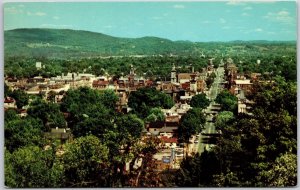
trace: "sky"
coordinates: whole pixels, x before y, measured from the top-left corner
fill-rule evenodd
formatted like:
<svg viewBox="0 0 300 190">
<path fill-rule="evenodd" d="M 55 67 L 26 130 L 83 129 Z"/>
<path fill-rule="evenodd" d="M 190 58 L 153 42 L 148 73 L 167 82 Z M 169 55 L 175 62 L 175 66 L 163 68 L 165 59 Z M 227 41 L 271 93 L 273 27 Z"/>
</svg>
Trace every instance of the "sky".
<svg viewBox="0 0 300 190">
<path fill-rule="evenodd" d="M 235 1 L 189 2 L 180 2 L 176 1 L 172 2 L 17 2 L 4 4 L 4 30 L 9 30 L 19 28 L 53 28 L 83 30 L 97 32 L 118 37 L 125 37 L 134 38 L 148 36 L 152 36 L 166 38 L 172 40 L 186 40 L 196 42 L 219 41 L 246 40 L 274 40 L 279 41 L 296 40 L 297 36 L 297 26 L 296 1 Z"/>
</svg>

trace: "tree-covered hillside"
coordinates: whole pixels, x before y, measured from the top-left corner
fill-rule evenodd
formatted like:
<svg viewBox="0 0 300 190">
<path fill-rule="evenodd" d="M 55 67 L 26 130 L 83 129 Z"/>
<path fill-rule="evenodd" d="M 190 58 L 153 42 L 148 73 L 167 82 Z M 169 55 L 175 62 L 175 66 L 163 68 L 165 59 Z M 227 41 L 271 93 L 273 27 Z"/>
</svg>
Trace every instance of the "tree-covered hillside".
<svg viewBox="0 0 300 190">
<path fill-rule="evenodd" d="M 104 34 L 85 31 L 81 31 L 62 29 L 14 29 L 16 30 L 5 31 L 5 55 L 10 57 L 11 56 L 20 55 L 28 57 L 39 57 L 41 56 L 53 58 L 87 57 L 119 55 L 142 55 L 165 54 L 180 54 L 187 51 L 191 51 L 191 42 L 175 42 L 165 39 L 154 37 L 144 37 L 135 39 L 129 38 L 120 38 L 109 36 Z"/>
<path fill-rule="evenodd" d="M 82 58 L 108 56 L 151 55 L 183 55 L 188 56 L 201 55 L 203 52 L 207 55 L 214 56 L 218 54 L 240 55 L 253 52 L 262 54 L 270 52 L 270 51 L 275 52 L 283 49 L 279 48 L 284 46 L 286 51 L 295 50 L 296 43 L 294 42 L 253 41 L 213 42 L 201 42 L 179 41 L 173 41 L 166 39 L 155 37 L 129 38 L 121 38 L 109 36 L 104 34 L 86 31 L 63 29 L 17 29 L 13 30 L 4 31 L 4 49 L 6 57 L 22 56 L 27 57 L 40 57 L 64 59 L 77 58 Z"/>
</svg>

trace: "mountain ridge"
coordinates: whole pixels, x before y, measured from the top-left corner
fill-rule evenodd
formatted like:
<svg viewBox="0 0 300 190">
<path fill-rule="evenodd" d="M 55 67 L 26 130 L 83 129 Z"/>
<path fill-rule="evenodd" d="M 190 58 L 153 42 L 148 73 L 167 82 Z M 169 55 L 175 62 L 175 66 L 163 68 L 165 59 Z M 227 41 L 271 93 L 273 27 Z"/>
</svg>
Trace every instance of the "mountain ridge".
<svg viewBox="0 0 300 190">
<path fill-rule="evenodd" d="M 181 55 L 187 55 L 196 54 L 203 51 L 205 45 L 210 44 L 239 44 L 264 43 L 268 44 L 273 43 L 297 43 L 293 41 L 269 41 L 265 40 L 249 41 L 245 41 L 237 40 L 229 42 L 193 42 L 185 40 L 172 41 L 168 39 L 152 36 L 147 36 L 136 38 L 115 37 L 106 34 L 83 30 L 61 29 L 39 28 L 17 28 L 19 29 L 5 30 L 4 33 L 4 52 L 7 57 L 17 56 L 34 57 L 60 58 L 64 59 L 72 57 L 116 56 L 145 55 L 172 54 Z"/>
</svg>

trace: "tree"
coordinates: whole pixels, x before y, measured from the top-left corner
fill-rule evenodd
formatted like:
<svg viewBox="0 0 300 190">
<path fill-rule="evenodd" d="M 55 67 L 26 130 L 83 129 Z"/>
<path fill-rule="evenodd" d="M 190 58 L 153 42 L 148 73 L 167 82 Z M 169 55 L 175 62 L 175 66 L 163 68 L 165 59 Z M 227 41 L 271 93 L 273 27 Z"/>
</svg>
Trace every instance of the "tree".
<svg viewBox="0 0 300 190">
<path fill-rule="evenodd" d="M 29 118 L 22 119 L 20 118 L 16 118 L 5 123 L 5 148 L 11 152 L 23 146 L 32 145 L 37 145 L 41 146 L 44 144 L 42 136 L 42 123 L 39 119 Z"/>
<path fill-rule="evenodd" d="M 66 180 L 65 185 L 67 187 L 104 187 L 108 186 L 108 179 L 110 174 L 108 158 L 108 149 L 105 145 L 101 144 L 100 140 L 96 137 L 92 135 L 81 137 L 76 139 L 72 142 L 66 144 L 65 152 L 62 156 L 62 164 L 63 164 L 65 180 Z"/>
<path fill-rule="evenodd" d="M 113 118 L 115 106 L 112 105 L 116 103 L 116 98 L 112 91 L 106 91 L 102 93 L 96 90 L 91 89 L 87 87 L 81 87 L 75 90 L 68 90 L 66 94 L 62 100 L 61 109 L 64 112 L 69 112 L 70 116 L 68 120 L 68 123 L 71 129 L 77 123 L 83 121 L 83 119 L 87 117 L 96 119 L 101 118 L 105 119 L 109 121 Z"/>
<path fill-rule="evenodd" d="M 178 131 L 179 139 L 184 142 L 188 142 L 190 137 L 195 134 L 201 132 L 202 129 L 204 129 L 204 125 L 206 121 L 206 119 L 201 109 L 197 108 L 194 108 L 190 110 L 185 114 L 181 117 L 180 123 L 178 129 Z"/>
<path fill-rule="evenodd" d="M 17 89 L 19 90 L 15 90 L 11 93 L 11 97 L 15 99 L 16 100 L 16 104 L 18 109 L 21 109 L 28 104 L 29 98 L 28 94 L 26 94 L 23 90 Z"/>
<path fill-rule="evenodd" d="M 18 149 L 12 153 L 5 151 L 5 185 L 11 188 L 50 188 L 60 187 L 63 181 L 62 168 L 51 149 L 46 150 L 42 150 L 42 148 L 35 146 L 27 146 Z"/>
<path fill-rule="evenodd" d="M 133 92 L 129 95 L 128 104 L 129 107 L 132 108 L 134 114 L 138 114 L 137 115 L 142 118 L 146 118 L 149 115 L 151 108 L 160 107 L 166 109 L 170 108 L 174 105 L 174 101 L 172 100 L 171 96 L 168 95 L 158 91 L 154 88 L 147 87 L 145 88 L 140 88 L 136 91 Z"/>
<path fill-rule="evenodd" d="M 19 119 L 20 118 L 19 115 L 18 116 L 16 110 L 12 109 L 9 109 L 5 111 L 4 115 L 5 123 L 7 123 L 13 120 Z"/>
<path fill-rule="evenodd" d="M 81 121 L 75 124 L 72 130 L 73 135 L 76 137 L 80 137 L 88 135 L 93 135 L 105 141 L 104 134 L 109 130 L 113 130 L 113 123 L 110 121 L 106 119 L 99 117 L 101 118 L 97 118 L 83 117 Z"/>
<path fill-rule="evenodd" d="M 101 91 L 100 96 L 100 100 L 101 102 L 106 108 L 114 110 L 115 107 L 117 102 L 118 102 L 119 98 L 118 97 L 113 90 L 103 90 L 105 91 Z"/>
<path fill-rule="evenodd" d="M 145 121 L 149 122 L 160 121 L 164 121 L 165 119 L 164 113 L 162 112 L 160 108 L 152 108 L 150 111 L 149 115 L 145 118 Z"/>
<path fill-rule="evenodd" d="M 161 184 L 161 180 L 159 174 L 155 169 L 155 164 L 153 161 L 153 155 L 158 152 L 161 147 L 161 141 L 160 139 L 156 137 L 150 136 L 151 137 L 146 137 L 141 140 L 137 143 L 136 143 L 132 146 L 132 150 L 133 158 L 130 162 L 130 169 L 128 177 L 128 184 L 132 187 L 157 187 Z M 134 164 L 139 160 L 141 160 L 141 166 L 137 168 L 134 168 Z"/>
<path fill-rule="evenodd" d="M 181 187 L 204 187 L 215 186 L 214 183 L 214 175 L 218 174 L 220 171 L 220 164 L 218 159 L 215 153 L 213 152 L 204 151 L 201 155 L 197 154 L 195 156 L 186 158 L 181 162 L 180 169 L 176 172 L 175 177 L 175 184 Z"/>
<path fill-rule="evenodd" d="M 265 184 L 268 184 L 268 186 L 275 187 L 287 187 L 296 186 L 297 184 L 297 155 L 295 154 L 289 153 L 285 153 L 285 154 L 279 157 L 275 160 L 275 162 L 269 170 L 261 172 L 260 174 L 262 177 Z"/>
<path fill-rule="evenodd" d="M 48 103 L 45 101 L 39 98 L 36 98 L 30 105 L 30 106 L 27 111 L 28 115 L 34 118 L 38 118 L 42 120 L 43 121 L 44 129 L 43 129 L 46 133 L 46 131 L 50 131 L 51 128 L 56 128 L 56 127 L 60 128 L 64 128 L 66 126 L 66 122 L 63 115 L 60 111 L 59 106 L 55 103 Z"/>
<path fill-rule="evenodd" d="M 223 111 L 230 111 L 234 113 L 238 112 L 237 111 L 237 104 L 238 102 L 237 97 L 236 97 L 233 95 L 227 90 L 224 90 L 218 94 L 216 98 L 216 102 L 222 105 L 221 106 L 221 107 Z"/>
<path fill-rule="evenodd" d="M 5 82 L 4 85 L 4 96 L 5 98 L 11 95 L 12 92 L 9 87 Z"/>
<path fill-rule="evenodd" d="M 207 107 L 209 105 L 209 101 L 204 93 L 200 94 L 198 94 L 192 97 L 190 104 L 193 108 L 199 108 L 203 109 Z"/>
<path fill-rule="evenodd" d="M 55 102 L 55 97 L 56 99 L 57 92 L 56 92 L 52 90 L 49 92 L 48 92 L 47 96 L 47 100 L 53 103 Z"/>
<path fill-rule="evenodd" d="M 217 127 L 215 128 L 222 129 L 225 127 L 226 127 L 227 124 L 231 123 L 234 119 L 234 114 L 232 112 L 228 111 L 223 111 L 219 113 L 216 117 L 215 125 Z"/>
</svg>

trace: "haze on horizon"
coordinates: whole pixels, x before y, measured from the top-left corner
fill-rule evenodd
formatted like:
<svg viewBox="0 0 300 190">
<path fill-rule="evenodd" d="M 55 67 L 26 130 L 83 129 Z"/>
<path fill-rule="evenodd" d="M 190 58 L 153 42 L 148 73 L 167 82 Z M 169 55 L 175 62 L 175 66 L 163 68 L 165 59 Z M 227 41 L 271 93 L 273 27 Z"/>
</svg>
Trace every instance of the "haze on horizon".
<svg viewBox="0 0 300 190">
<path fill-rule="evenodd" d="M 296 1 L 260 1 L 245 2 L 229 1 L 203 2 L 198 2 L 63 2 L 32 2 L 4 3 L 4 30 L 10 30 L 18 28 L 49 28 L 83 30 L 101 33 L 117 37 L 138 38 L 138 37 L 151 36 L 166 38 L 174 41 L 181 40 L 186 40 L 196 42 L 219 41 L 248 40 L 292 41 L 296 40 L 297 36 L 297 28 Z"/>
</svg>

